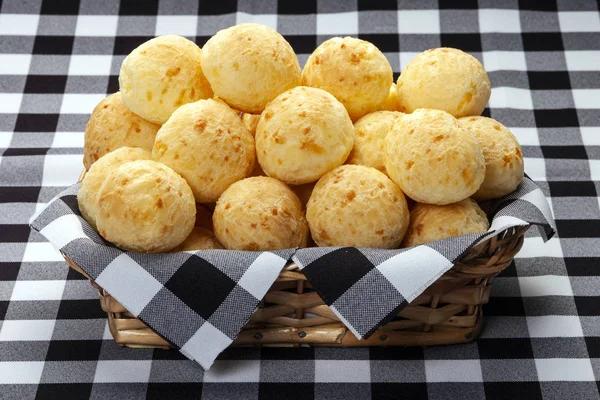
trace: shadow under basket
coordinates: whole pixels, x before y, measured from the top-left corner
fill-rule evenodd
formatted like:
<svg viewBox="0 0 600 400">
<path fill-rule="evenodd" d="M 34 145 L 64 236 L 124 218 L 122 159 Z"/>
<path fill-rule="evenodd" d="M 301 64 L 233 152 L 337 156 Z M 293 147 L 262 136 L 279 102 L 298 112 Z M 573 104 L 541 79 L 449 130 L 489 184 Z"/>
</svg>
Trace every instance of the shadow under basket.
<svg viewBox="0 0 600 400">
<path fill-rule="evenodd" d="M 492 279 L 510 264 L 514 256 L 522 246 L 527 227 L 515 227 L 507 230 L 471 248 L 454 266 L 399 313 L 392 321 L 382 326 L 368 339 L 358 340 L 327 306 L 294 263 L 288 264 L 282 271 L 247 324 L 233 344 L 249 346 L 290 346 L 297 347 L 302 345 L 344 347 L 383 346 L 422 346 L 463 343 L 472 341 L 479 336 L 483 324 L 482 305 L 489 301 Z M 99 291 L 101 307 L 107 313 L 110 331 L 116 342 L 124 346 L 142 348 L 170 348 L 169 343 L 155 333 L 126 309 L 102 288 L 90 280 Z M 89 278 L 87 274 L 69 258 L 65 257 L 69 266 Z"/>
</svg>

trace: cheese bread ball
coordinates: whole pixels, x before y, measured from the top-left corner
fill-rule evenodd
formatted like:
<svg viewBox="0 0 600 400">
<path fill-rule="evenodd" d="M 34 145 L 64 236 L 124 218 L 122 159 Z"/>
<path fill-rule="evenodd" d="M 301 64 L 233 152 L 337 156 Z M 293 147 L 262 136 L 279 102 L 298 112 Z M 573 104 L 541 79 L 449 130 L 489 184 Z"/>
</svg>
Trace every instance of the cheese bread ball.
<svg viewBox="0 0 600 400">
<path fill-rule="evenodd" d="M 302 72 L 302 85 L 320 88 L 327 91 L 336 97 L 346 108 L 352 120 L 356 120 L 366 114 L 381 109 L 384 102 L 389 94 L 390 87 L 393 82 L 393 74 L 391 66 L 382 52 L 369 42 L 351 37 L 335 37 L 322 43 L 309 57 Z"/>
<path fill-rule="evenodd" d="M 308 227 L 299 198 L 283 183 L 275 179 L 267 177 L 251 177 L 235 183 L 230 186 L 218 200 L 213 217 L 213 222 L 215 233 L 220 242 L 228 249 L 237 250 L 271 250 L 306 246 L 308 234 Z"/>
<path fill-rule="evenodd" d="M 201 49 L 193 42 L 180 36 L 171 35 L 157 37 L 144 43 L 132 51 L 124 60 L 121 66 L 119 78 L 119 84 L 122 95 L 123 103 L 132 111 L 147 120 L 157 124 L 163 124 L 177 108 L 184 104 L 212 97 L 213 92 L 203 73 L 200 65 Z"/>
<path fill-rule="evenodd" d="M 283 92 L 300 84 L 301 71 L 298 60 L 290 44 L 276 31 L 264 25 L 249 23 L 244 23 L 219 31 L 205 43 L 202 53 L 202 68 L 216 95 L 225 101 L 234 108 L 247 113 L 260 114 L 264 109 L 267 103 Z"/>
<path fill-rule="evenodd" d="M 254 167 L 255 161 L 254 140 L 236 113 L 227 106 L 210 99 L 184 105 L 174 112 L 172 116 L 158 131 L 152 153 L 155 160 L 162 162 L 172 168 L 186 180 L 192 189 L 197 203 L 215 202 L 229 185 L 250 175 Z"/>
<path fill-rule="evenodd" d="M 173 249 L 174 252 L 181 251 L 191 251 L 213 249 L 223 249 L 223 247 L 218 241 L 214 233 L 207 229 L 200 227 L 194 227 L 192 231 L 182 244 Z"/>
<path fill-rule="evenodd" d="M 148 160 L 139 160 L 126 163 L 110 173 L 101 187 L 98 196 L 99 212 L 97 218 L 97 228 L 102 237 L 120 247 L 132 251 L 152 253 L 169 251 L 179 245 L 188 237 L 194 226 L 196 210 L 193 194 L 185 180 L 170 168 L 157 162 Z"/>
<path fill-rule="evenodd" d="M 460 123 L 474 135 L 482 150 L 486 165 L 486 173 L 485 178 L 480 188 L 473 196 L 477 200 L 481 201 L 499 198 L 514 191 L 523 179 L 524 169 L 522 150 L 516 138 L 509 129 L 494 119 L 479 116 L 477 117 L 466 117 L 459 119 Z"/>
<path fill-rule="evenodd" d="M 147 150 L 139 148 L 125 147 L 121 147 L 116 150 L 109 153 L 103 156 L 96 162 L 91 167 L 86 173 L 81 184 L 77 197 L 79 208 L 83 217 L 92 227 L 96 228 L 96 221 L 98 213 L 98 195 L 100 188 L 109 174 L 123 164 L 129 162 L 139 160 L 152 160 L 152 154 Z"/>
<path fill-rule="evenodd" d="M 354 146 L 346 162 L 348 164 L 354 164 L 363 165 L 375 168 L 384 173 L 386 173 L 384 162 L 385 146 L 385 138 L 397 119 L 403 115 L 402 113 L 390 111 L 378 111 L 366 115 L 357 121 L 354 125 L 356 132 Z"/>
<path fill-rule="evenodd" d="M 253 136 L 255 136 L 256 128 L 257 128 L 258 122 L 260 119 L 260 115 L 244 113 L 242 115 L 242 121 L 248 130 L 252 135 Z"/>
<path fill-rule="evenodd" d="M 452 48 L 435 48 L 424 52 L 413 59 L 402 72 L 397 82 L 397 95 L 400 106 L 400 111 L 410 113 L 419 108 L 427 108 L 443 110 L 458 118 L 463 116 L 480 115 L 483 111 L 491 93 L 491 86 L 489 78 L 484 68 L 476 58 L 460 50 Z"/>
<path fill-rule="evenodd" d="M 483 232 L 487 231 L 489 227 L 489 223 L 486 215 L 473 199 L 468 198 L 457 203 L 446 205 L 434 205 L 419 203 L 410 211 L 410 224 L 401 247 L 410 247 L 450 237 L 473 233 Z"/>
<path fill-rule="evenodd" d="M 392 82 L 388 96 L 382 104 L 383 105 L 379 108 L 382 110 L 394 111 L 398 111 L 399 108 L 397 96 L 397 92 L 396 85 Z"/>
<path fill-rule="evenodd" d="M 386 138 L 385 165 L 389 176 L 410 197 L 418 202 L 441 205 L 458 202 L 474 194 L 479 188 L 485 177 L 485 163 L 483 154 L 474 136 L 451 115 L 441 110 L 419 109 L 411 114 L 407 114 L 397 120 Z"/>
<path fill-rule="evenodd" d="M 409 223 L 409 211 L 402 190 L 384 174 L 373 168 L 356 165 L 345 165 L 339 167 L 322 177 L 317 183 L 307 205 L 307 218 L 313 239 L 320 246 L 349 246 L 379 248 L 396 248 L 401 243 Z"/>
<path fill-rule="evenodd" d="M 354 128 L 351 120 L 342 104 L 330 94 L 320 89 L 305 87 L 296 87 L 280 95 L 272 101 L 261 115 L 255 136 L 258 161 L 265 172 L 270 176 L 289 184 L 298 185 L 315 181 L 329 171 L 342 164 L 347 158 L 353 146 L 354 140 Z"/>
<path fill-rule="evenodd" d="M 121 147 L 136 147 L 151 150 L 158 130 L 160 126 L 143 119 L 129 110 L 122 102 L 121 94 L 117 92 L 102 100 L 94 109 L 86 126 L 84 144 L 84 165 L 87 170 L 102 156 Z"/>
</svg>

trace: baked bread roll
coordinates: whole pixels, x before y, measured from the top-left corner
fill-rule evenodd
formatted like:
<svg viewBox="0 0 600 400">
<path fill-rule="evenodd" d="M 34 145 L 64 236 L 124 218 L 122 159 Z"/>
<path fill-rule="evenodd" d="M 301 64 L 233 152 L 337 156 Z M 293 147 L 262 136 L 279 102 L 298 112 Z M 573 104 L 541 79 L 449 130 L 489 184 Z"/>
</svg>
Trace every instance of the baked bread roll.
<svg viewBox="0 0 600 400">
<path fill-rule="evenodd" d="M 122 102 L 120 91 L 107 97 L 98 104 L 94 109 L 86 126 L 85 133 L 83 162 L 86 169 L 90 169 L 91 165 L 101 157 L 121 147 L 136 147 L 151 150 L 158 130 L 160 126 L 145 120 L 129 110 Z"/>
<path fill-rule="evenodd" d="M 476 58 L 460 50 L 452 48 L 436 48 L 425 51 L 413 59 L 402 72 L 397 82 L 397 94 L 401 112 L 410 113 L 419 108 L 426 108 L 443 110 L 458 118 L 463 116 L 480 115 L 483 111 L 491 93 L 491 84 L 488 76 L 484 68 Z"/>
<path fill-rule="evenodd" d="M 486 215 L 474 200 L 468 198 L 457 203 L 442 206 L 419 203 L 416 204 L 410 213 L 410 224 L 401 247 L 410 247 L 454 236 L 488 231 L 489 223 Z"/>
<path fill-rule="evenodd" d="M 235 183 L 230 186 L 218 200 L 213 216 L 213 222 L 215 233 L 220 242 L 228 249 L 237 250 L 269 250 L 300 247 L 305 247 L 307 243 L 308 228 L 299 199 L 285 184 L 275 179 L 267 177 L 251 177 Z"/>
<path fill-rule="evenodd" d="M 354 143 L 354 128 L 351 120 L 342 104 L 330 94 L 320 89 L 300 86 L 283 93 L 272 101 L 261 115 L 255 137 L 258 162 L 268 175 L 289 184 L 298 185 L 315 181 L 329 171 L 342 164 L 348 156 Z"/>
<path fill-rule="evenodd" d="M 209 230 L 205 228 L 196 226 L 182 244 L 173 249 L 174 252 L 183 251 L 192 251 L 212 249 L 223 249 L 223 247 L 218 241 L 214 233 Z"/>
<path fill-rule="evenodd" d="M 96 221 L 98 213 L 98 195 L 100 188 L 109 174 L 123 164 L 129 162 L 139 160 L 152 160 L 152 154 L 147 150 L 139 148 L 125 147 L 121 147 L 116 150 L 109 153 L 103 156 L 96 162 L 91 167 L 84 176 L 81 186 L 78 192 L 77 198 L 80 211 L 85 220 L 93 227 L 96 228 Z"/>
<path fill-rule="evenodd" d="M 455 203 L 473 195 L 479 188 L 485 177 L 485 163 L 483 154 L 473 134 L 461 125 L 452 115 L 440 110 L 418 109 L 411 114 L 407 114 L 397 120 L 386 138 L 385 166 L 389 176 L 407 195 L 418 202 L 441 205 Z"/>
<path fill-rule="evenodd" d="M 381 108 L 379 109 L 383 110 L 394 111 L 398 111 L 399 108 L 397 94 L 396 84 L 392 83 L 388 96 L 382 104 Z"/>
<path fill-rule="evenodd" d="M 319 88 L 327 91 L 337 98 L 346 108 L 352 120 L 356 120 L 366 114 L 381 109 L 382 105 L 388 96 L 390 88 L 393 82 L 393 74 L 391 66 L 382 52 L 369 42 L 351 37 L 335 37 L 322 43 L 309 57 L 302 72 L 302 84 L 308 86 Z"/>
<path fill-rule="evenodd" d="M 313 239 L 320 246 L 349 246 L 379 248 L 396 248 L 401 243 L 409 223 L 409 213 L 406 201 L 401 189 L 384 174 L 373 168 L 356 165 L 343 165 L 328 173 L 318 181 L 307 204 L 307 218 Z"/>
<path fill-rule="evenodd" d="M 167 35 L 154 38 L 144 43 L 132 51 L 124 60 L 120 68 L 119 82 L 123 103 L 132 111 L 143 118 L 157 124 L 163 124 L 177 108 L 184 104 L 212 97 L 213 93 L 211 88 L 203 73 L 200 65 L 201 49 L 193 42 L 183 37 L 174 35 Z"/>
<path fill-rule="evenodd" d="M 486 165 L 486 173 L 485 178 L 480 188 L 473 196 L 477 200 L 481 201 L 499 198 L 514 191 L 523 179 L 524 169 L 522 150 L 516 138 L 509 129 L 494 119 L 480 116 L 476 117 L 464 117 L 458 121 L 475 136 L 482 150 Z"/>
<path fill-rule="evenodd" d="M 110 173 L 102 185 L 98 195 L 99 212 L 97 218 L 98 231 L 103 238 L 126 250 L 151 253 L 170 251 L 186 239 L 194 227 L 196 210 L 193 194 L 189 186 L 183 178 L 166 166 L 157 162 L 148 160 L 139 160 L 124 164 Z"/>
<path fill-rule="evenodd" d="M 355 139 L 354 146 L 345 164 L 354 164 L 372 167 L 386 174 L 384 161 L 385 147 L 385 139 L 397 119 L 403 115 L 402 113 L 390 111 L 378 111 L 366 115 L 358 120 L 354 125 L 355 129 Z"/>
<path fill-rule="evenodd" d="M 219 31 L 205 43 L 202 54 L 202 68 L 216 95 L 228 103 L 231 107 L 247 113 L 260 114 L 264 109 L 267 103 L 283 92 L 300 84 L 300 76 L 301 72 L 297 57 L 289 43 L 276 31 L 266 26 L 252 23 L 244 23 Z"/>
<path fill-rule="evenodd" d="M 260 115 L 244 113 L 242 115 L 242 121 L 252 136 L 255 136 L 256 129 L 259 121 L 260 119 Z"/>
<path fill-rule="evenodd" d="M 176 110 L 171 117 L 158 131 L 152 153 L 154 158 L 172 168 L 186 180 L 192 189 L 197 202 L 202 203 L 215 202 L 229 185 L 250 175 L 254 167 L 255 159 L 254 140 L 236 113 L 227 106 L 210 99 L 184 105 Z"/>
</svg>

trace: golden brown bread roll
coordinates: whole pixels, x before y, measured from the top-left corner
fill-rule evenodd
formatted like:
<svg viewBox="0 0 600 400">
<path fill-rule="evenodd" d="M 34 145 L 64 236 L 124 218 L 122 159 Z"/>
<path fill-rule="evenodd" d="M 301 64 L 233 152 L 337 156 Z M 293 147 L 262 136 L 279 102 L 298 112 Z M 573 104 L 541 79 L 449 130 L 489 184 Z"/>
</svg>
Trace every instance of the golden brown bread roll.
<svg viewBox="0 0 600 400">
<path fill-rule="evenodd" d="M 358 120 L 354 125 L 355 129 L 355 139 L 354 146 L 345 164 L 354 164 L 372 167 L 386 174 L 384 161 L 385 151 L 385 138 L 398 118 L 404 115 L 400 112 L 386 111 L 378 111 L 366 115 Z"/>
<path fill-rule="evenodd" d="M 386 138 L 385 166 L 389 177 L 410 197 L 418 202 L 441 205 L 458 202 L 474 194 L 480 187 L 485 175 L 485 163 L 483 154 L 473 134 L 461 125 L 452 115 L 440 110 L 418 109 L 411 114 L 407 114 L 397 120 Z"/>
<path fill-rule="evenodd" d="M 476 117 L 466 117 L 459 119 L 459 122 L 473 133 L 482 150 L 486 165 L 486 173 L 485 178 L 480 188 L 472 197 L 481 201 L 499 198 L 514 191 L 522 180 L 524 175 L 524 168 L 522 150 L 516 138 L 509 129 L 494 119 L 480 116 Z"/>
<path fill-rule="evenodd" d="M 398 111 L 399 107 L 397 95 L 397 91 L 396 84 L 392 83 L 388 96 L 382 104 L 381 109 L 381 110 L 394 111 Z"/>
<path fill-rule="evenodd" d="M 283 92 L 300 84 L 300 68 L 297 57 L 289 43 L 276 31 L 266 26 L 252 23 L 244 23 L 219 31 L 207 41 L 203 49 L 201 62 L 203 70 L 216 95 L 234 108 L 244 112 L 258 114 L 263 111 L 267 103 Z"/>
<path fill-rule="evenodd" d="M 460 50 L 452 48 L 436 48 L 425 51 L 413 59 L 402 72 L 397 82 L 397 96 L 400 107 L 399 111 L 410 113 L 419 108 L 426 108 L 443 110 L 458 118 L 463 116 L 480 115 L 483 111 L 491 93 L 491 84 L 488 76 L 484 68 L 476 58 Z"/>
<path fill-rule="evenodd" d="M 252 136 L 255 136 L 257 126 L 260 119 L 260 115 L 244 113 L 242 115 L 242 121 Z"/>
<path fill-rule="evenodd" d="M 158 131 L 152 153 L 155 160 L 162 162 L 184 177 L 192 189 L 197 202 L 202 203 L 215 202 L 229 185 L 250 175 L 254 167 L 255 159 L 254 139 L 247 130 L 238 115 L 226 105 L 208 99 L 185 105 L 176 110 L 171 117 Z"/>
<path fill-rule="evenodd" d="M 85 175 L 78 193 L 77 197 L 79 208 L 84 218 L 91 226 L 96 227 L 96 220 L 98 213 L 98 195 L 100 188 L 109 174 L 123 164 L 129 162 L 139 160 L 152 160 L 152 154 L 147 150 L 139 148 L 127 147 L 121 147 L 105 155 L 92 165 Z"/>
<path fill-rule="evenodd" d="M 157 162 L 148 160 L 138 160 L 124 164 L 110 173 L 102 185 L 98 197 L 99 212 L 97 218 L 98 231 L 103 238 L 126 250 L 152 253 L 169 251 L 179 245 L 188 237 L 194 226 L 196 210 L 193 194 L 187 182 L 171 169 Z"/>
<path fill-rule="evenodd" d="M 416 204 L 410 213 L 410 224 L 402 245 L 404 247 L 411 247 L 449 237 L 473 233 L 483 232 L 487 231 L 489 227 L 489 223 L 486 215 L 474 200 L 468 198 L 457 203 L 445 205 L 434 205 L 419 203 Z"/>
<path fill-rule="evenodd" d="M 409 223 L 409 213 L 404 195 L 398 186 L 384 174 L 373 168 L 356 165 L 345 165 L 339 167 L 322 177 L 317 183 L 307 204 L 307 218 L 313 239 L 320 246 L 350 246 L 380 248 L 395 248 L 401 243 Z"/>
<path fill-rule="evenodd" d="M 214 233 L 206 228 L 195 226 L 189 235 L 182 244 L 173 249 L 174 252 L 183 251 L 191 251 L 213 249 L 223 249 L 223 247 L 218 241 Z"/>
<path fill-rule="evenodd" d="M 218 200 L 213 217 L 213 221 L 215 233 L 220 242 L 228 249 L 241 250 L 268 250 L 299 247 L 305 247 L 307 242 L 308 228 L 299 199 L 285 184 L 275 179 L 267 177 L 251 177 L 235 183 L 230 186 Z"/>
<path fill-rule="evenodd" d="M 158 130 L 160 126 L 145 120 L 129 110 L 122 102 L 120 91 L 107 97 L 98 104 L 94 109 L 86 126 L 84 145 L 84 167 L 89 170 L 93 163 L 106 154 L 121 147 L 136 147 L 151 150 Z"/>
<path fill-rule="evenodd" d="M 320 89 L 300 86 L 283 93 L 272 101 L 261 115 L 255 137 L 258 162 L 268 175 L 289 184 L 298 185 L 315 181 L 329 171 L 342 164 L 348 156 L 352 148 L 354 140 L 354 129 L 352 122 L 342 104 L 326 91 Z"/>
<path fill-rule="evenodd" d="M 322 43 L 309 57 L 302 72 L 302 84 L 308 86 L 315 87 L 325 90 L 335 96 L 346 108 L 352 120 L 356 120 L 366 114 L 380 109 L 389 94 L 390 87 L 393 82 L 393 74 L 391 66 L 382 52 L 369 42 L 351 37 L 335 37 Z"/>
<path fill-rule="evenodd" d="M 124 60 L 121 66 L 119 81 L 123 102 L 130 110 L 145 119 L 157 124 L 163 124 L 177 108 L 184 104 L 212 97 L 213 92 L 203 73 L 200 65 L 201 49 L 194 43 L 184 37 L 173 35 L 167 35 L 154 38 L 144 43 L 132 51 Z"/>
</svg>

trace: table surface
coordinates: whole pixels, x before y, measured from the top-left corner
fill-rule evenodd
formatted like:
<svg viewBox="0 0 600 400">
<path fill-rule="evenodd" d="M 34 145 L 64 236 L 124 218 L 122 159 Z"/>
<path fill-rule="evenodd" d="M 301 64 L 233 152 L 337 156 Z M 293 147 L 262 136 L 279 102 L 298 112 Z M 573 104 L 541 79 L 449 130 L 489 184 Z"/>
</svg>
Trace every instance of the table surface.
<svg viewBox="0 0 600 400">
<path fill-rule="evenodd" d="M 444 2 L 372 1 L 210 1 L 156 1 L 146 7 L 113 1 L 80 0 L 76 2 L 0 0 L 0 399 L 67 398 L 249 398 L 409 398 L 495 398 L 599 399 L 600 359 L 600 55 L 600 18 L 597 1 L 490 1 Z M 87 281 L 67 268 L 60 255 L 41 236 L 28 228 L 29 217 L 61 190 L 75 182 L 82 168 L 83 131 L 91 110 L 102 98 L 118 89 L 119 64 L 134 47 L 156 35 L 173 33 L 188 36 L 202 46 L 215 31 L 242 22 L 259 22 L 276 28 L 290 41 L 303 65 L 312 49 L 333 35 L 357 36 L 375 43 L 388 57 L 396 76 L 417 53 L 436 46 L 458 47 L 482 59 L 493 84 L 492 96 L 486 113 L 511 128 L 522 144 L 526 171 L 542 188 L 551 204 L 560 234 L 545 245 L 532 229 L 514 263 L 494 281 L 490 304 L 485 307 L 486 327 L 478 342 L 463 345 L 422 348 L 335 349 L 321 348 L 235 348 L 227 350 L 207 373 L 175 351 L 121 348 L 113 342 L 95 292 Z"/>
</svg>

